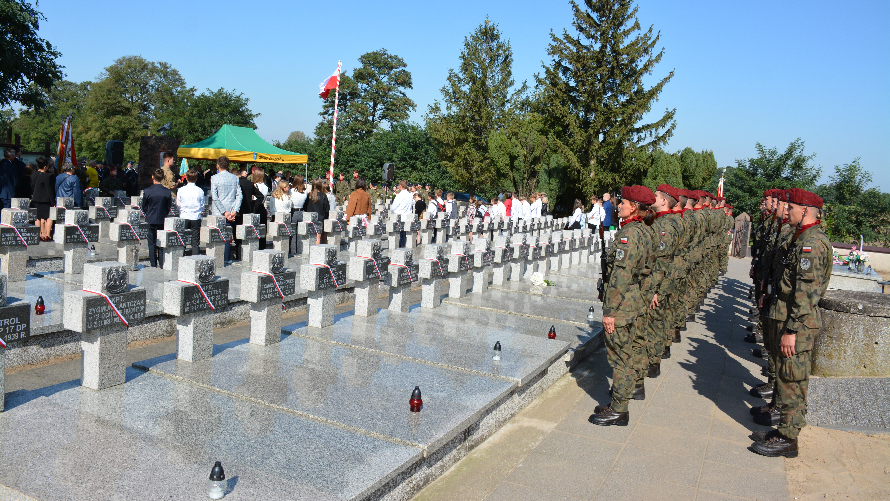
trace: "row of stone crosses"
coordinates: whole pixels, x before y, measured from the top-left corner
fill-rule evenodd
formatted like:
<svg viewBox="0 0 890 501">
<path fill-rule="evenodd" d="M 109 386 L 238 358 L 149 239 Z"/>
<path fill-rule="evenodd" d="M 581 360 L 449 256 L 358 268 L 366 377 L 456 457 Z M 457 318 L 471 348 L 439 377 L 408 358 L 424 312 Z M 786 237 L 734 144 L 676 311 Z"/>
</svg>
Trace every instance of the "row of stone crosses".
<svg viewBox="0 0 890 501">
<path fill-rule="evenodd" d="M 437 308 L 444 293 L 453 298 L 487 291 L 489 283 L 499 285 L 590 261 L 601 248 L 588 229 L 560 230 L 568 220 L 546 217 L 523 220 L 495 218 L 491 220 L 443 219 L 418 221 L 413 213 L 386 218 L 384 205 L 369 217 L 356 216 L 344 225 L 342 208 L 333 211 L 322 222 L 329 244 L 314 244 L 319 221 L 316 213 L 275 214 L 269 227 L 274 249 L 256 250 L 266 231 L 256 214 L 244 214 L 244 223 L 235 229 L 245 248 L 251 270 L 241 273 L 240 298 L 250 304 L 250 344 L 269 345 L 280 341 L 285 298 L 296 293 L 297 272 L 284 267 L 293 235 L 298 236 L 299 253 L 308 259 L 299 271 L 300 288 L 307 290 L 308 327 L 323 328 L 334 324 L 335 290 L 352 281 L 355 295 L 355 315 L 372 316 L 383 306 L 394 312 L 407 312 L 410 306 L 409 291 L 420 282 L 422 308 Z M 99 197 L 89 211 L 59 207 L 50 215 L 57 223 L 55 241 L 64 245 L 66 273 L 83 273 L 82 291 L 67 292 L 63 301 L 63 327 L 82 334 L 82 386 L 98 390 L 125 383 L 127 328 L 145 318 L 146 290 L 129 284 L 129 271 L 137 258 L 129 247 L 144 238 L 147 231 L 136 196 L 127 207 L 114 206 Z M 183 256 L 182 251 L 189 245 L 179 218 L 168 217 L 157 241 L 168 253 L 165 265 L 176 271 L 177 279 L 163 283 L 163 311 L 177 319 L 177 358 L 192 362 L 212 357 L 214 313 L 229 306 L 229 279 L 215 275 L 217 267 L 223 265 L 221 244 L 233 238 L 221 217 L 207 216 L 199 235 L 207 250 L 205 255 Z M 119 245 L 119 260 L 85 263 L 88 243 L 100 239 L 102 222 L 107 223 L 109 239 Z M 14 230 L 23 245 L 27 242 L 22 231 L 27 229 L 27 210 L 3 209 L 1 230 Z M 343 237 L 349 241 L 349 263 L 337 259 Z M 0 307 L 5 306 L 6 275 L 0 275 Z M 380 305 L 380 285 L 389 286 L 388 304 Z M 423 245 L 422 256 L 417 256 L 414 233 L 421 232 Z M 407 247 L 398 249 L 399 234 L 408 231 Z M 389 256 L 383 252 L 383 240 L 388 240 Z M 4 370 L 0 369 L 0 396 Z M 432 243 L 434 228 L 438 242 Z"/>
</svg>

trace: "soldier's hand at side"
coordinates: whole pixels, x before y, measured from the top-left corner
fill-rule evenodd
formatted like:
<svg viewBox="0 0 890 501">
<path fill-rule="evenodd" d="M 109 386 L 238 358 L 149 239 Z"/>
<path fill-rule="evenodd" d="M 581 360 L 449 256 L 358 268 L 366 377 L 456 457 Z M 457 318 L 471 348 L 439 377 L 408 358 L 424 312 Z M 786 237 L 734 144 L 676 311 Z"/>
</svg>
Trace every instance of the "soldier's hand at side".
<svg viewBox="0 0 890 501">
<path fill-rule="evenodd" d="M 649 309 L 654 309 L 659 306 L 658 297 L 656 293 L 649 305 Z"/>
<path fill-rule="evenodd" d="M 603 317 L 603 325 L 606 333 L 611 334 L 615 331 L 615 317 Z"/>
<path fill-rule="evenodd" d="M 780 350 L 782 354 L 786 357 L 790 357 L 796 354 L 795 348 L 796 340 L 796 334 L 791 334 L 786 331 L 781 337 L 780 346 Z"/>
</svg>

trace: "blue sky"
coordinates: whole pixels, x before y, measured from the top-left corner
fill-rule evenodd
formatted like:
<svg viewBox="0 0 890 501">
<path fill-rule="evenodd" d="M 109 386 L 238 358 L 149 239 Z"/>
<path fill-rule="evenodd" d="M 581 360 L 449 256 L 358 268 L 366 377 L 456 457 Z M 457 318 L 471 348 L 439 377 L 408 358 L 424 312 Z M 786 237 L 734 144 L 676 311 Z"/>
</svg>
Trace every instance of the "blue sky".
<svg viewBox="0 0 890 501">
<path fill-rule="evenodd" d="M 408 94 L 419 106 L 411 119 L 421 123 L 428 105 L 438 98 L 449 68 L 456 67 L 464 38 L 488 16 L 513 44 L 515 79 L 532 81 L 547 56 L 550 29 L 560 34 L 573 20 L 568 2 L 461 0 L 446 2 L 309 2 L 153 1 L 148 4 L 135 2 L 42 0 L 38 7 L 48 18 L 41 26 L 41 34 L 60 49 L 68 80 L 94 79 L 119 56 L 135 55 L 172 64 L 197 89 L 236 89 L 250 98 L 251 109 L 259 113 L 258 133 L 267 140 L 284 140 L 293 129 L 312 133 L 319 116 L 318 84 L 336 68 L 338 58 L 349 72 L 361 54 L 383 48 L 406 59 L 415 86 Z M 653 109 L 676 108 L 678 125 L 667 149 L 712 149 L 721 167 L 753 155 L 756 142 L 783 149 L 797 137 L 802 137 L 826 180 L 836 166 L 860 157 L 863 166 L 873 174 L 875 186 L 890 192 L 890 2 L 884 0 L 841 3 L 824 1 L 736 2 L 693 0 L 640 0 L 638 17 L 644 28 L 653 25 L 666 52 L 652 79 L 676 72 Z"/>
</svg>

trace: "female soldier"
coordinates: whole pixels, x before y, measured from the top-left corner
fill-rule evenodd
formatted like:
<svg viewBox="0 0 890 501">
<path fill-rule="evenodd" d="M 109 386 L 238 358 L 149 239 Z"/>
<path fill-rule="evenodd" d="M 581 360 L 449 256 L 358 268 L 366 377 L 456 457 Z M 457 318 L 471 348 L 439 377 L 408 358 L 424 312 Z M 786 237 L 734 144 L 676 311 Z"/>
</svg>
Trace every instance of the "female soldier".
<svg viewBox="0 0 890 501">
<path fill-rule="evenodd" d="M 597 406 L 589 421 L 594 424 L 604 426 L 612 425 L 625 426 L 629 423 L 628 404 L 630 398 L 645 399 L 643 382 L 648 360 L 645 349 L 645 332 L 635 324 L 635 320 L 646 312 L 647 304 L 641 295 L 641 278 L 651 250 L 651 234 L 646 227 L 654 222 L 654 213 L 649 206 L 655 202 L 654 192 L 644 186 L 622 187 L 622 199 L 618 207 L 618 215 L 622 220 L 614 241 L 609 250 L 604 271 L 605 293 L 603 304 L 603 322 L 609 363 L 613 370 L 612 398 L 610 404 Z"/>
</svg>

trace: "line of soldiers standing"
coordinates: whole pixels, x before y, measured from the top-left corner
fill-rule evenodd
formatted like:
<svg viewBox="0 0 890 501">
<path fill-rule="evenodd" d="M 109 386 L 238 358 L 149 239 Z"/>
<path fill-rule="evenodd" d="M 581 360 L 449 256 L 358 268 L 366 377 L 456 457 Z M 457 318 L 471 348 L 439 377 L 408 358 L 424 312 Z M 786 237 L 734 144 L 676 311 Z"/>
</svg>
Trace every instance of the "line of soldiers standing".
<svg viewBox="0 0 890 501">
<path fill-rule="evenodd" d="M 645 400 L 645 378 L 659 378 L 661 360 L 669 358 L 671 345 L 681 340 L 680 332 L 698 309 L 707 293 L 717 282 L 719 275 L 725 272 L 728 262 L 728 252 L 734 220 L 731 215 L 732 207 L 725 204 L 725 199 L 700 190 L 683 190 L 662 183 L 655 192 L 644 186 L 630 186 L 622 188 L 616 214 L 622 221 L 611 245 L 602 255 L 600 298 L 603 302 L 603 322 L 609 362 L 614 371 L 610 403 L 597 406 L 589 421 L 595 424 L 626 426 L 629 421 L 628 404 L 630 399 Z"/>
<path fill-rule="evenodd" d="M 821 327 L 818 303 L 827 288 L 831 274 L 833 258 L 831 243 L 820 226 L 822 199 L 810 191 L 795 188 L 786 190 L 774 189 L 764 192 L 759 223 L 754 232 L 752 266 L 749 274 L 754 281 L 755 304 L 752 312 L 758 320 L 757 325 L 748 328 L 753 332 L 744 339 L 750 342 L 762 342 L 768 363 L 764 371 L 768 381 L 751 389 L 751 395 L 771 400 L 769 404 L 750 409 L 756 423 L 777 428 L 767 433 L 755 433 L 751 451 L 767 456 L 797 457 L 798 451 L 797 438 L 806 421 L 808 380 L 812 364 L 812 353 L 815 337 Z"/>
</svg>

